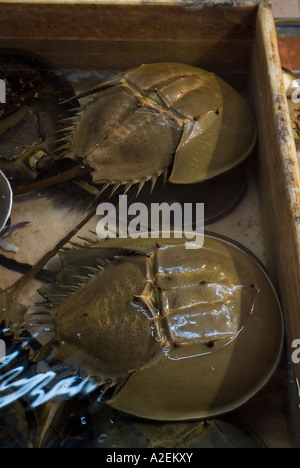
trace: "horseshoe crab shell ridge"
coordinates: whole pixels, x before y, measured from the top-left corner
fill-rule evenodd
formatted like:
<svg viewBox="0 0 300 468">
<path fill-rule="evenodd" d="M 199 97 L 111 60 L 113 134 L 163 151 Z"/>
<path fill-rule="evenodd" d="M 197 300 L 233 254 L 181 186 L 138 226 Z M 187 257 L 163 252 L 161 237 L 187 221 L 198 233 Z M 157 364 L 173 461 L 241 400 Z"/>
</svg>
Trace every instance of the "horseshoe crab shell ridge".
<svg viewBox="0 0 300 468">
<path fill-rule="evenodd" d="M 42 310 L 26 316 L 23 326 L 33 334 L 53 325 L 53 339 L 32 355 L 32 359 L 62 362 L 99 379 L 103 397 L 107 389 L 113 389 L 112 396 L 107 403 L 116 409 L 142 418 L 158 420 L 183 420 L 213 417 L 233 410 L 245 403 L 265 385 L 275 370 L 281 354 L 283 335 L 282 314 L 276 294 L 265 272 L 256 259 L 228 240 L 207 233 L 202 250 L 189 251 L 176 240 L 159 239 L 159 245 L 145 239 L 132 242 L 118 239 L 61 252 L 63 265 L 55 283 L 42 288 L 40 292 L 49 306 L 49 314 Z"/>
</svg>

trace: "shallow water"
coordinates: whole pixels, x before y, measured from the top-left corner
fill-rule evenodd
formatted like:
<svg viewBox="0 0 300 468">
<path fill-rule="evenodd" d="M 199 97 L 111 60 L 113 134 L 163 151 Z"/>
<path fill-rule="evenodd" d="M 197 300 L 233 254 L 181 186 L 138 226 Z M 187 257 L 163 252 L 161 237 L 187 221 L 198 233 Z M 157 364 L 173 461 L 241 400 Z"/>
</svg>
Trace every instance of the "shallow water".
<svg viewBox="0 0 300 468">
<path fill-rule="evenodd" d="M 108 407 L 98 400 L 92 383 L 75 377 L 60 377 L 61 368 L 42 368 L 43 374 L 37 374 L 35 364 L 28 364 L 27 351 L 13 343 L 6 337 L 6 358 L 1 362 L 0 393 L 0 429 L 0 440 L 3 446 L 19 447 L 23 446 L 116 448 L 125 447 L 176 447 L 263 446 L 290 445 L 289 422 L 284 410 L 287 401 L 284 370 L 280 367 L 273 381 L 256 399 L 243 409 L 234 413 L 233 421 L 225 417 L 207 422 L 199 421 L 183 423 L 150 423 L 129 417 Z M 197 199 L 205 204 L 207 227 L 211 231 L 228 236 L 248 248 L 264 263 L 265 259 L 261 223 L 261 216 L 257 188 L 255 158 L 233 174 L 229 174 L 215 181 L 179 189 L 175 186 L 164 186 L 158 182 L 157 189 L 150 198 L 150 191 L 145 186 L 138 199 L 149 206 L 150 200 L 187 203 L 194 201 L 197 192 Z M 76 194 L 70 196 L 65 186 L 63 193 L 41 191 L 15 198 L 11 217 L 13 223 L 28 221 L 28 225 L 12 233 L 11 239 L 19 248 L 19 253 L 7 253 L 7 257 L 29 265 L 33 264 L 73 227 L 77 224 L 85 211 L 87 205 L 73 207 Z M 66 70 L 62 72 L 78 93 L 95 86 L 101 79 L 110 77 L 113 72 Z M 37 287 L 42 284 L 37 278 L 23 290 L 18 299 L 30 307 L 35 300 Z M 0 266 L 1 288 L 8 287 L 21 275 Z M 98 217 L 94 216 L 80 232 L 80 236 L 89 236 L 91 231 L 95 232 Z M 261 413 L 254 416 L 254 409 L 261 408 Z M 53 394 L 61 398 L 53 400 Z M 85 197 L 79 195 L 80 202 Z M 134 199 L 135 193 L 129 194 Z"/>
</svg>

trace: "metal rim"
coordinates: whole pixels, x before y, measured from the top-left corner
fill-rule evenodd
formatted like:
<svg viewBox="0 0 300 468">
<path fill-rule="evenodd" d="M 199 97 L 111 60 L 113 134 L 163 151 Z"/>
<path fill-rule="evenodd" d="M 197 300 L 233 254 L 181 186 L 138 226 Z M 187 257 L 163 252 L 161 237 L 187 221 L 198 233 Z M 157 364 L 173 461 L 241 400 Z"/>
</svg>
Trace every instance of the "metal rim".
<svg viewBox="0 0 300 468">
<path fill-rule="evenodd" d="M 7 223 L 11 213 L 13 200 L 13 193 L 9 182 L 5 175 L 0 170 L 0 234 L 4 229 Z"/>
</svg>

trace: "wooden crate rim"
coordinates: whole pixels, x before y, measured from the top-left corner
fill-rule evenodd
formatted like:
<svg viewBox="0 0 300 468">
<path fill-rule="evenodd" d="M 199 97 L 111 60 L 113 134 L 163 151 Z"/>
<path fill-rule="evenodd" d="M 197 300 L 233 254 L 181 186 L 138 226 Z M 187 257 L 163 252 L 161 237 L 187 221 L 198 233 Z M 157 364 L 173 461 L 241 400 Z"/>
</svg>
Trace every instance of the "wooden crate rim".
<svg viewBox="0 0 300 468">
<path fill-rule="evenodd" d="M 143 7 L 148 5 L 173 6 L 171 5 L 177 6 L 201 8 L 204 6 L 213 7 L 235 7 L 242 8 L 246 7 L 263 6 L 271 8 L 271 3 L 267 0 L 0 0 L 0 4 L 6 4 L 31 5 L 38 4 L 53 5 L 58 4 L 69 5 L 67 4 L 76 5 L 74 4 L 90 6 L 91 5 L 116 5 L 120 6 L 133 5 L 139 5 Z"/>
</svg>

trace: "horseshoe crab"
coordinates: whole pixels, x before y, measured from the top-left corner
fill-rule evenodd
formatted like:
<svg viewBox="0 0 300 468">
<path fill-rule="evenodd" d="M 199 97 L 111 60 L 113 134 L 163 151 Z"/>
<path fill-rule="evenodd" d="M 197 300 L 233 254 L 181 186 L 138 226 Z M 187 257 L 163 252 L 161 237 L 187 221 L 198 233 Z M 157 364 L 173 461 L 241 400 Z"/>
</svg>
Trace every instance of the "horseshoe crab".
<svg viewBox="0 0 300 468">
<path fill-rule="evenodd" d="M 31 360 L 51 365 L 61 363 L 98 381 L 101 398 L 113 408 L 142 418 L 158 420 L 185 420 L 206 418 L 228 412 L 245 403 L 263 387 L 272 375 L 279 361 L 283 338 L 283 328 L 281 310 L 276 294 L 264 270 L 255 258 L 230 241 L 206 233 L 204 247 L 198 250 L 187 250 L 180 239 L 126 240 L 115 239 L 59 252 L 62 265 L 54 281 L 39 291 L 46 301 L 27 314 L 22 321 L 17 317 L 24 314 L 7 300 L 1 307 L 5 324 L 11 323 L 11 332 L 20 338 L 24 329 L 41 344 L 31 352 Z"/>
<path fill-rule="evenodd" d="M 53 65 L 41 57 L 14 49 L 0 49 L 0 79 L 5 82 L 6 96 L 6 102 L 0 105 L 0 162 L 1 168 L 7 175 L 14 189 L 22 185 L 29 184 L 45 174 L 50 175 L 56 174 L 57 169 L 55 155 L 57 132 L 61 130 L 63 126 L 61 119 L 70 117 L 69 111 L 78 105 L 76 100 L 64 102 L 75 95 L 70 84 L 63 78 L 62 74 L 55 71 Z"/>
<path fill-rule="evenodd" d="M 214 74 L 195 67 L 177 63 L 161 63 L 144 65 L 124 72 L 102 82 L 95 88 L 76 96 L 71 84 L 45 60 L 27 52 L 6 49 L 0 51 L 0 79 L 4 79 L 7 84 L 7 104 L 0 104 L 0 167 L 8 176 L 16 195 L 60 184 L 69 180 L 95 197 L 111 186 L 112 190 L 111 196 L 118 190 L 124 194 L 136 183 L 139 189 L 131 191 L 131 198 L 140 197 L 141 189 L 148 180 L 152 195 L 142 195 L 142 201 L 148 203 L 152 200 L 154 184 L 160 201 L 171 202 L 174 198 L 183 204 L 194 198 L 195 190 L 206 205 L 206 222 L 218 218 L 232 209 L 245 192 L 246 182 L 239 165 L 250 153 L 256 141 L 256 126 L 246 102 L 232 87 Z M 219 190 L 224 194 L 222 198 L 214 196 Z"/>
<path fill-rule="evenodd" d="M 171 184 L 192 184 L 210 179 L 233 168 L 246 158 L 253 149 L 256 139 L 256 128 L 253 118 L 246 102 L 231 86 L 214 74 L 193 66 L 179 63 L 154 63 L 142 65 L 124 72 L 100 83 L 95 89 L 76 95 L 77 100 L 89 96 L 90 102 L 82 105 L 68 130 L 62 138 L 64 157 L 82 161 L 91 168 L 93 183 L 125 187 L 125 192 L 134 184 L 139 184 L 139 189 L 150 179 L 154 185 L 158 177 L 163 174 Z"/>
<path fill-rule="evenodd" d="M 254 120 L 246 102 L 237 91 L 215 74 L 196 67 L 178 63 L 154 63 L 143 65 L 126 71 L 101 82 L 97 87 L 69 98 L 62 104 L 71 106 L 68 117 L 60 118 L 62 126 L 59 130 L 55 160 L 60 162 L 68 160 L 75 163 L 73 170 L 69 169 L 58 178 L 54 175 L 43 182 L 44 186 L 54 185 L 59 181 L 75 178 L 91 172 L 91 186 L 102 184 L 101 192 L 109 186 L 113 186 L 113 194 L 120 186 L 126 194 L 132 185 L 138 184 L 138 194 L 147 180 L 154 186 L 158 178 L 162 176 L 173 184 L 193 184 L 209 180 L 237 166 L 251 153 L 256 141 L 256 128 Z M 20 189 L 20 193 L 33 189 L 34 185 Z M 39 153 L 32 159 L 42 165 Z"/>
</svg>

